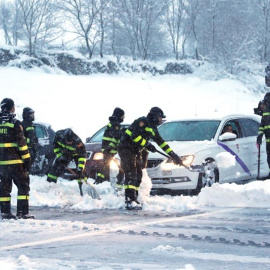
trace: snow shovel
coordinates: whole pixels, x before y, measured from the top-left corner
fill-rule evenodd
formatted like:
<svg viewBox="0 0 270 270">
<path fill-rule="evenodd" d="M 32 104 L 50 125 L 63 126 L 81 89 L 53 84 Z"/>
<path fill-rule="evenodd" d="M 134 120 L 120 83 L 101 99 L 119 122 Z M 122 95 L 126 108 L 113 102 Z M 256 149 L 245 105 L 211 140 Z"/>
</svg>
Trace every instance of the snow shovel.
<svg viewBox="0 0 270 270">
<path fill-rule="evenodd" d="M 261 150 L 261 145 L 259 144 L 257 144 L 258 148 L 258 167 L 257 176 L 256 180 L 260 180 L 260 162 L 261 152 L 260 154 Z"/>
<path fill-rule="evenodd" d="M 85 184 L 86 188 L 85 189 L 86 193 L 94 199 L 96 199 L 100 200 L 100 198 L 95 188 L 92 184 L 87 182 L 87 179 L 79 179 L 78 182 L 80 191 L 80 195 L 83 196 L 83 193 L 82 184 Z M 76 172 L 75 172 L 71 169 L 67 167 L 66 169 L 74 176 L 77 178 L 77 176 Z"/>
</svg>

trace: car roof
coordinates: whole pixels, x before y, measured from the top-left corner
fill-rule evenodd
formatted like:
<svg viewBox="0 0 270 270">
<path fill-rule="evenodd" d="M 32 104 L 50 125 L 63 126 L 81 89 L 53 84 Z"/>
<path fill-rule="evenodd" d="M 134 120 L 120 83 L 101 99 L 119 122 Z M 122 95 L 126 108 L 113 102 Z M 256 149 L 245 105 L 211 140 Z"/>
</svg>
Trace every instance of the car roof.
<svg viewBox="0 0 270 270">
<path fill-rule="evenodd" d="M 228 115 L 216 117 L 217 116 L 213 117 L 209 116 L 210 117 L 199 117 L 189 118 L 173 119 L 169 119 L 164 122 L 165 123 L 171 122 L 188 121 L 203 121 L 210 120 L 217 121 L 221 121 L 234 118 L 249 118 L 254 120 L 258 122 L 260 122 L 261 117 L 257 115 L 253 114 L 228 114 Z"/>
<path fill-rule="evenodd" d="M 51 125 L 47 123 L 35 121 L 34 120 L 33 124 L 36 124 L 45 126 L 47 128 L 51 128 Z"/>
</svg>

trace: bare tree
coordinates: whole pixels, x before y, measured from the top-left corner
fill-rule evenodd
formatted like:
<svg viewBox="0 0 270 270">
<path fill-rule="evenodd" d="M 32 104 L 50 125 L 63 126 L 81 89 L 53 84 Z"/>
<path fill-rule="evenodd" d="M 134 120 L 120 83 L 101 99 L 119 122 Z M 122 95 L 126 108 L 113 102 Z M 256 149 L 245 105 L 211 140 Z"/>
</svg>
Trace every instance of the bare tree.
<svg viewBox="0 0 270 270">
<path fill-rule="evenodd" d="M 68 31 L 75 34 L 76 38 L 83 41 L 87 51 L 88 56 L 91 60 L 95 49 L 97 45 L 100 41 L 100 35 L 102 40 L 102 44 L 100 48 L 100 54 L 103 55 L 104 30 L 103 9 L 107 4 L 109 0 L 63 0 L 61 3 L 61 7 L 64 11 L 66 15 L 66 19 L 71 23 L 72 29 Z M 100 23 L 99 25 L 98 20 Z"/>
<path fill-rule="evenodd" d="M 254 4 L 260 11 L 258 18 L 257 16 L 258 28 L 258 32 L 257 30 L 258 38 L 258 43 L 259 47 L 262 47 L 262 61 L 266 61 L 268 57 L 269 52 L 270 36 L 270 0 L 256 0 Z"/>
<path fill-rule="evenodd" d="M 158 29 L 157 25 L 158 19 L 163 13 L 165 10 L 165 6 L 164 1 L 160 0 L 117 0 L 116 3 L 118 7 L 118 18 L 119 26 L 126 36 L 129 44 L 129 48 L 134 59 L 135 59 L 139 56 L 143 59 L 147 59 L 150 46 L 153 39 L 153 36 Z"/>
<path fill-rule="evenodd" d="M 60 21 L 57 15 L 57 6 L 55 0 L 17 0 L 17 1 L 22 12 L 23 20 L 23 24 L 24 36 L 27 41 L 30 55 L 34 54 L 37 48 L 41 48 L 46 45 L 55 40 L 60 36 L 61 32 Z"/>
<path fill-rule="evenodd" d="M 201 10 L 201 7 L 200 0 L 188 0 L 185 4 L 185 10 L 189 17 L 191 30 L 194 40 L 194 45 L 195 57 L 198 61 L 199 59 L 199 42 L 198 35 L 199 27 L 197 24 L 197 20 Z"/>
<path fill-rule="evenodd" d="M 13 15 L 12 12 L 12 8 L 13 8 L 11 3 L 6 1 L 2 1 L 0 4 L 0 25 L 4 32 L 5 39 L 5 43 L 9 45 L 12 45 L 11 38 L 11 31 L 12 19 Z"/>
<path fill-rule="evenodd" d="M 181 59 L 185 56 L 185 44 L 190 33 L 191 28 L 189 23 L 187 22 L 186 18 L 185 7 L 187 4 L 187 0 L 168 0 L 165 13 L 163 17 L 165 29 L 168 31 L 170 38 L 173 50 L 176 60 L 180 59 L 179 58 L 179 54 L 180 50 L 181 47 L 182 53 Z"/>
</svg>

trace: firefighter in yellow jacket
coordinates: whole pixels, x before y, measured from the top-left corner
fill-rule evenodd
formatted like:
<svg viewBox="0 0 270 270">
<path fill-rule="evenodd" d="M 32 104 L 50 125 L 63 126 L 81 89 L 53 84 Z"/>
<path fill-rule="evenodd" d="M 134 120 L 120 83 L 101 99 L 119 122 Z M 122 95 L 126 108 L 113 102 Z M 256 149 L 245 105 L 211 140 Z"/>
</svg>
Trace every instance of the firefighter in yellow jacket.
<svg viewBox="0 0 270 270">
<path fill-rule="evenodd" d="M 29 198 L 30 184 L 29 171 L 31 164 L 31 160 L 27 145 L 24 136 L 22 123 L 19 120 L 15 119 L 15 107 L 14 102 L 11 98 L 6 98 L 1 101 L 0 124 L 0 198 L 2 219 L 12 219 L 23 218 L 25 219 L 34 218 L 34 216 L 29 214 Z M 12 180 L 18 189 L 17 204 L 17 217 L 11 213 L 11 202 Z"/>
<path fill-rule="evenodd" d="M 59 176 L 63 174 L 69 163 L 74 160 L 77 166 L 77 176 L 79 180 L 84 178 L 85 178 L 84 172 L 85 168 L 86 158 L 86 153 L 85 146 L 80 138 L 69 128 L 57 131 L 55 135 L 54 144 L 54 152 L 56 157 L 51 167 L 47 176 L 47 181 L 56 183 Z M 79 187 L 81 182 L 79 181 Z"/>
</svg>

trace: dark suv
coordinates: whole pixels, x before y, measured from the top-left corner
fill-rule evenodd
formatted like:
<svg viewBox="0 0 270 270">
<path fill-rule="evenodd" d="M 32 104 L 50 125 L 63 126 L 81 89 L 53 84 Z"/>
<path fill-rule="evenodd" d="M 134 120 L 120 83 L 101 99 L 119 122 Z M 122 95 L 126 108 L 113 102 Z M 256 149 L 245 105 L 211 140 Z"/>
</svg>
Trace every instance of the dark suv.
<svg viewBox="0 0 270 270">
<path fill-rule="evenodd" d="M 55 132 L 54 131 L 49 124 L 42 123 L 38 122 L 34 122 L 34 124 L 36 135 L 38 139 L 38 150 L 37 157 L 34 162 L 31 168 L 31 174 L 39 175 L 43 175 L 47 173 L 49 168 L 50 163 L 53 161 L 54 157 L 53 145 L 53 141 L 55 136 Z"/>
</svg>

